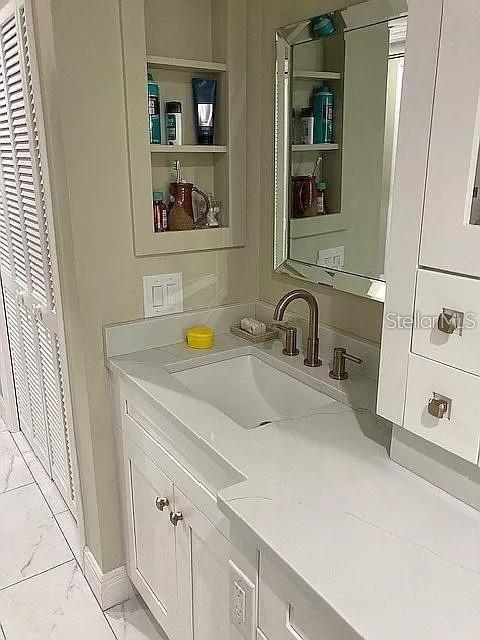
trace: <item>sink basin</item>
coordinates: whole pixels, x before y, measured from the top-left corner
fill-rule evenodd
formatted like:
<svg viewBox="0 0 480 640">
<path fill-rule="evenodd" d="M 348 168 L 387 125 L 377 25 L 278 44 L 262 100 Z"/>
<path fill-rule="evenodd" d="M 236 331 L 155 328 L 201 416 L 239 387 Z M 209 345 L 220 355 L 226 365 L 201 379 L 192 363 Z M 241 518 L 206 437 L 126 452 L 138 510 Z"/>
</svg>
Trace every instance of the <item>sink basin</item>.
<svg viewBox="0 0 480 640">
<path fill-rule="evenodd" d="M 216 407 L 246 429 L 253 429 L 275 421 L 305 415 L 335 400 L 278 370 L 252 355 L 246 355 L 173 373 L 172 375 L 202 398 Z"/>
</svg>

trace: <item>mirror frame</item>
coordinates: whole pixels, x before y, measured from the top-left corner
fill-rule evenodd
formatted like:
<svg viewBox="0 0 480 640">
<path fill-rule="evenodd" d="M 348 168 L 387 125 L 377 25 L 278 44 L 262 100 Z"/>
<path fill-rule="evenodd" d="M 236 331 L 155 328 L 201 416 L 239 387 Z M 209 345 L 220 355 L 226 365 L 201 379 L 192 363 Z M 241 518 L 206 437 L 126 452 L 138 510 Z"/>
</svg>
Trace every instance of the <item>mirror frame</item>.
<svg viewBox="0 0 480 640">
<path fill-rule="evenodd" d="M 290 258 L 289 251 L 292 152 L 290 141 L 290 119 L 293 79 L 293 47 L 318 39 L 310 35 L 310 18 L 278 28 L 276 32 L 275 87 L 274 106 L 275 110 L 274 191 L 274 270 L 311 283 L 327 285 L 340 290 L 381 302 L 385 301 L 386 282 L 363 275 L 329 269 Z M 335 35 L 397 19 L 409 15 L 405 8 L 406 0 L 368 0 L 362 3 L 322 14 L 331 18 L 337 28 Z"/>
</svg>

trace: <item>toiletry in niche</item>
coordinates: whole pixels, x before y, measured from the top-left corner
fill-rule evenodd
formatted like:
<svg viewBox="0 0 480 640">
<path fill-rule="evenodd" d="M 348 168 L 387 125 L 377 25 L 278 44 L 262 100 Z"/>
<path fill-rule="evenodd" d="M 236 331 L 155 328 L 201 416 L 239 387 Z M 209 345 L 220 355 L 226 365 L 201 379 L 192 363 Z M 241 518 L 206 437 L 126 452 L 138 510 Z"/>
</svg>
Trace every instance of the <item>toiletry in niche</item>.
<svg viewBox="0 0 480 640">
<path fill-rule="evenodd" d="M 181 101 L 167 101 L 165 105 L 165 115 L 166 127 L 167 145 L 182 145 L 183 141 L 182 107 Z"/>
<path fill-rule="evenodd" d="M 191 230 L 199 226 L 205 222 L 209 208 L 209 200 L 207 195 L 192 183 L 181 180 L 181 166 L 179 161 L 175 161 L 174 166 L 177 176 L 175 181 L 171 182 L 169 190 L 171 203 L 168 218 L 168 230 Z M 203 214 L 195 216 L 193 204 L 193 193 L 197 193 L 204 201 L 204 205 Z"/>
<path fill-rule="evenodd" d="M 327 190 L 326 192 L 327 187 L 326 183 L 319 180 L 316 184 L 316 211 L 317 215 L 325 215 L 328 213 L 327 208 Z"/>
<path fill-rule="evenodd" d="M 334 99 L 333 92 L 325 85 L 314 93 L 313 99 L 314 127 L 314 144 L 332 143 L 333 139 L 333 117 Z"/>
<path fill-rule="evenodd" d="M 150 143 L 153 144 L 161 144 L 160 112 L 159 99 L 159 89 L 158 84 L 154 79 L 152 73 L 147 73 L 148 95 L 148 107 L 149 121 Z"/>
<path fill-rule="evenodd" d="M 301 142 L 302 144 L 311 145 L 314 143 L 314 119 L 313 110 L 310 106 L 302 109 L 302 113 L 301 118 L 302 131 Z"/>
<path fill-rule="evenodd" d="M 157 191 L 153 193 L 153 202 L 154 224 L 154 232 L 156 233 L 163 232 L 168 230 L 168 224 L 167 207 L 164 201 L 164 192 Z"/>
<path fill-rule="evenodd" d="M 197 144 L 202 145 L 213 145 L 214 141 L 215 114 L 217 86 L 217 80 L 210 78 L 192 78 L 192 84 L 194 113 L 196 128 Z"/>
<path fill-rule="evenodd" d="M 298 143 L 299 137 L 299 131 L 297 110 L 294 108 L 292 108 L 291 127 L 291 134 L 292 144 L 294 145 Z"/>
<path fill-rule="evenodd" d="M 221 204 L 215 197 L 213 193 L 207 194 L 209 203 L 207 212 L 206 216 L 205 225 L 209 228 L 215 228 L 220 226 L 220 219 L 219 219 L 221 208 Z"/>
<path fill-rule="evenodd" d="M 294 176 L 292 179 L 292 217 L 297 218 L 312 217 L 317 215 L 317 194 L 316 177 L 313 175 L 309 175 L 305 176 Z"/>
<path fill-rule="evenodd" d="M 327 15 L 321 15 L 315 17 L 311 19 L 311 23 L 312 35 L 314 37 L 322 38 L 331 35 L 335 32 L 335 26 L 331 18 Z"/>
</svg>

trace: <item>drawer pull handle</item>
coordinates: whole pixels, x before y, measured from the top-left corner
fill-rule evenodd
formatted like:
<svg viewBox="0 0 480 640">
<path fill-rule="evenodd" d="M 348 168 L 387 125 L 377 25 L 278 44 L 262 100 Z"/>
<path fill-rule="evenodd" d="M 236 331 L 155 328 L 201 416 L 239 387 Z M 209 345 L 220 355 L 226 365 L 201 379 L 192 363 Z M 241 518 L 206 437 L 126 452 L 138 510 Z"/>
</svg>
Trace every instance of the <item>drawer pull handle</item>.
<svg viewBox="0 0 480 640">
<path fill-rule="evenodd" d="M 177 526 L 178 522 L 184 519 L 182 513 L 180 512 L 170 512 L 170 521 L 173 526 Z"/>
<path fill-rule="evenodd" d="M 446 334 L 452 334 L 458 329 L 459 325 L 459 314 L 454 311 L 447 311 L 445 310 L 439 315 L 437 324 L 439 331 L 440 331 Z"/>
<path fill-rule="evenodd" d="M 161 511 L 163 512 L 164 508 L 169 506 L 169 502 L 168 498 L 163 498 L 157 497 L 155 503 L 156 508 Z"/>
<path fill-rule="evenodd" d="M 449 408 L 448 401 L 438 398 L 434 397 L 429 399 L 428 406 L 428 413 L 434 417 L 438 419 L 443 419 L 447 413 Z"/>
</svg>

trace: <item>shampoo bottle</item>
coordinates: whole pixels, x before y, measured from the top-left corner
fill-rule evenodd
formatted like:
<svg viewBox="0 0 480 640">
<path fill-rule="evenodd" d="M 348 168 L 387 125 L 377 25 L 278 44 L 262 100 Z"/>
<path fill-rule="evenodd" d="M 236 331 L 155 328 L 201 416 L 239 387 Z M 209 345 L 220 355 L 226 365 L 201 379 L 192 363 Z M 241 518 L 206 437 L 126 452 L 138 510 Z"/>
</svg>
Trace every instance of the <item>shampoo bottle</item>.
<svg viewBox="0 0 480 640">
<path fill-rule="evenodd" d="M 329 143 L 333 142 L 333 101 L 334 97 L 332 91 L 324 84 L 314 95 L 313 101 L 314 105 L 314 144 Z"/>
<path fill-rule="evenodd" d="M 152 144 L 161 144 L 160 114 L 159 99 L 159 90 L 158 85 L 155 81 L 151 73 L 147 73 L 148 87 L 148 108 L 149 120 L 150 142 Z"/>
<path fill-rule="evenodd" d="M 215 112 L 216 102 L 217 80 L 210 78 L 193 78 L 192 83 L 193 97 L 195 116 L 197 139 L 197 144 L 202 145 L 213 145 L 214 141 Z"/>
</svg>

